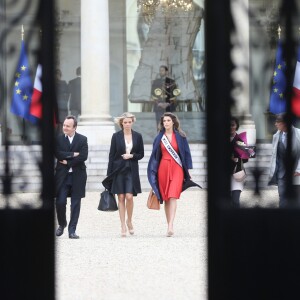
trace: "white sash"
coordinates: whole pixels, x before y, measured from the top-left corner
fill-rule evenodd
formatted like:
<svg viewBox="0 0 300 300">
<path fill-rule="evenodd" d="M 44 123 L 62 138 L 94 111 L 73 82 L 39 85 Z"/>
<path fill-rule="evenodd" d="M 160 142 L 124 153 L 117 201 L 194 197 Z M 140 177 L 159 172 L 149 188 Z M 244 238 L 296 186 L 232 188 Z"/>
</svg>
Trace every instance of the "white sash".
<svg viewBox="0 0 300 300">
<path fill-rule="evenodd" d="M 176 163 L 182 167 L 182 163 L 180 158 L 176 151 L 174 149 L 165 135 L 163 135 L 161 139 L 161 140 L 164 145 L 166 149 L 172 157 L 176 162 Z"/>
</svg>

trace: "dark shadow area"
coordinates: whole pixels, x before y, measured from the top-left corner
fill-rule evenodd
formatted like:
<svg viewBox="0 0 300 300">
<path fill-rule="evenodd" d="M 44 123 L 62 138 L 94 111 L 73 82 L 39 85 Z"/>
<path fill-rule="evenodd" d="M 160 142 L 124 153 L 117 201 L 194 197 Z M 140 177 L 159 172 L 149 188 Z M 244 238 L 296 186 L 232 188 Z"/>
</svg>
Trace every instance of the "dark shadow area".
<svg viewBox="0 0 300 300">
<path fill-rule="evenodd" d="M 233 40 L 232 35 L 235 30 L 232 19 L 231 0 L 221 1 L 206 1 L 206 22 L 207 104 L 208 190 L 208 279 L 209 299 L 213 300 L 294 299 L 299 299 L 299 273 L 297 269 L 300 258 L 300 212 L 298 208 L 263 209 L 259 208 L 251 209 L 235 209 L 230 206 L 230 152 L 228 140 L 229 132 L 230 109 L 234 104 L 232 97 L 233 84 L 231 75 L 234 69 L 232 58 Z M 295 46 L 295 40 L 291 33 L 295 20 L 295 1 L 282 1 L 281 16 L 286 32 L 285 49 L 287 69 L 287 100 L 291 99 L 292 82 L 293 50 Z M 287 178 L 292 178 L 292 160 L 290 155 L 286 162 Z M 260 173 L 258 169 L 253 170 L 256 174 L 256 183 L 260 182 Z M 287 180 L 287 191 L 291 190 L 291 181 Z M 289 105 L 287 114 L 292 117 Z M 291 145 L 287 145 L 287 151 L 291 151 Z M 256 191 L 259 195 L 260 189 L 257 184 Z"/>
<path fill-rule="evenodd" d="M 5 39 L 17 28 L 21 28 L 21 22 L 28 20 L 28 9 L 35 9 L 36 15 L 29 15 L 32 19 L 27 24 L 27 45 L 38 44 L 39 46 L 35 53 L 29 53 L 33 59 L 44 68 L 41 80 L 43 89 L 41 98 L 38 100 L 41 107 L 41 114 L 35 128 L 41 138 L 41 158 L 37 157 L 32 163 L 36 164 L 42 183 L 39 193 L 41 201 L 39 208 L 32 206 L 31 203 L 22 206 L 18 209 L 14 209 L 12 204 L 18 197 L 15 190 L 14 180 L 20 175 L 13 172 L 12 167 L 16 158 L 9 138 L 5 135 L 3 141 L 4 146 L 1 150 L 1 155 L 4 159 L 1 171 L 2 192 L 5 204 L 0 212 L 1 239 L 0 254 L 0 299 L 55 299 L 54 213 L 54 166 L 53 162 L 54 146 L 54 114 L 56 106 L 54 75 L 55 55 L 54 47 L 55 43 L 54 25 L 55 21 L 55 7 L 53 1 L 35 1 L 1 1 L 0 14 L 6 16 L 5 25 L 1 30 L 0 40 L 1 46 L 9 42 Z M 24 143 L 23 150 L 20 154 L 22 159 L 21 170 L 31 151 L 31 147 Z M 7 87 L 15 84 L 1 80 L 1 90 L 8 91 L 6 97 L 10 106 L 11 93 Z M 10 48 L 1 47 L 1 54 L 19 56 L 19 51 L 10 52 Z M 13 7 L 19 14 L 12 16 L 10 11 Z M 20 100 L 17 104 L 17 110 L 22 109 Z M 28 67 L 22 64 L 21 72 Z M 20 185 L 24 192 L 26 184 Z M 17 116 L 25 118 L 25 114 L 23 113 Z M 24 93 L 23 100 L 28 98 Z M 30 133 L 30 127 L 25 134 Z M 34 34 L 41 32 L 41 36 Z M 4 74 L 0 71 L 2 79 Z M 16 101 L 21 99 L 14 97 Z"/>
</svg>

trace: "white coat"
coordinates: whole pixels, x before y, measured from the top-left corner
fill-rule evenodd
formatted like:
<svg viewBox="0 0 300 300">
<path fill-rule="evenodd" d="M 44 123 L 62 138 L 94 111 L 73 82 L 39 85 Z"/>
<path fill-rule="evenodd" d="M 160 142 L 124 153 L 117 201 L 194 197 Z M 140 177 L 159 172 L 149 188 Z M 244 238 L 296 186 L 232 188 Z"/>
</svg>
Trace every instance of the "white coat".
<svg viewBox="0 0 300 300">
<path fill-rule="evenodd" d="M 291 146 L 292 150 L 291 157 L 295 157 L 294 172 L 299 172 L 300 174 L 300 129 L 296 128 L 293 126 L 291 126 L 292 136 L 292 144 Z M 278 145 L 280 134 L 281 133 L 279 130 L 273 135 L 272 148 L 272 154 L 270 164 L 269 182 L 273 178 L 276 168 L 277 147 Z M 300 185 L 300 176 L 295 176 L 294 179 L 293 183 L 296 185 Z"/>
</svg>

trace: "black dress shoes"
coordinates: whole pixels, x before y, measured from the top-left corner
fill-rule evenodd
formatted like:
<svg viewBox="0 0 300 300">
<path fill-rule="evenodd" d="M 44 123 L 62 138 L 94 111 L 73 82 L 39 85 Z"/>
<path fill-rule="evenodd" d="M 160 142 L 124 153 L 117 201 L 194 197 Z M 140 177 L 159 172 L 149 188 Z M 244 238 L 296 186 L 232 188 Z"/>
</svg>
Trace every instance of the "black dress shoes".
<svg viewBox="0 0 300 300">
<path fill-rule="evenodd" d="M 64 228 L 68 225 L 66 224 L 65 226 L 61 226 L 59 225 L 58 229 L 56 231 L 56 236 L 61 236 L 63 234 L 64 230 Z"/>
<path fill-rule="evenodd" d="M 70 239 L 79 239 L 79 237 L 80 236 L 76 235 L 76 233 L 70 233 L 69 236 Z"/>
</svg>

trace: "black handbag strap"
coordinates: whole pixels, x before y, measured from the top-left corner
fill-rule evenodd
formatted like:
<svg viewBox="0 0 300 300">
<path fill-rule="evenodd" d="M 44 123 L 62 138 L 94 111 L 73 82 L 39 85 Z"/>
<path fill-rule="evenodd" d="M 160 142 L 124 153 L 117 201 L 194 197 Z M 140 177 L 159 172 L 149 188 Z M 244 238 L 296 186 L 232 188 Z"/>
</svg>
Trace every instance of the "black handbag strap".
<svg viewBox="0 0 300 300">
<path fill-rule="evenodd" d="M 244 170 L 243 161 L 244 160 L 240 159 L 240 164 L 241 170 Z M 237 170 L 238 162 L 237 162 L 233 171 L 233 173 L 234 173 L 238 172 L 235 170 Z"/>
</svg>

